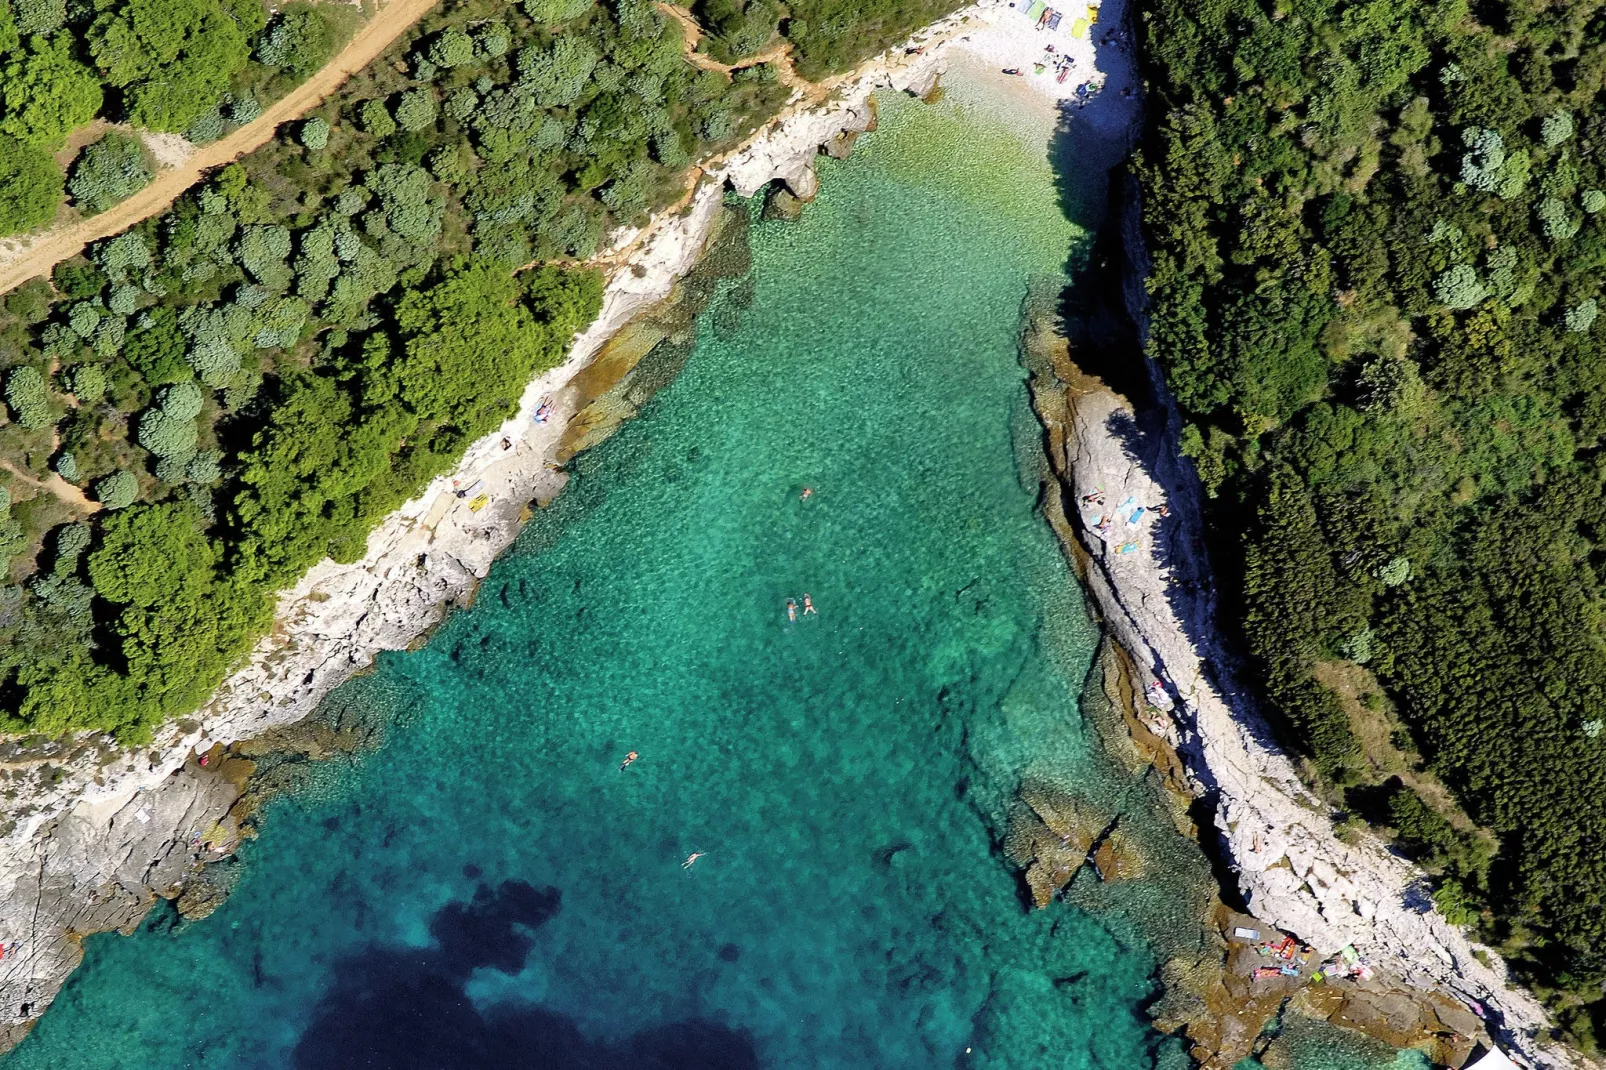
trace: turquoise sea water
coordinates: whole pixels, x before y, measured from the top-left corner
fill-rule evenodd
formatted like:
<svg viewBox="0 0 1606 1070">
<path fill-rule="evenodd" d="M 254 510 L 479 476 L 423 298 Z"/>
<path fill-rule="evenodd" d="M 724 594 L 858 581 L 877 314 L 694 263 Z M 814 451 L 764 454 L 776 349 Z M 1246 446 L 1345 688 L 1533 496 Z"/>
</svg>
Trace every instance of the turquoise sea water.
<svg viewBox="0 0 1606 1070">
<path fill-rule="evenodd" d="M 218 1067 L 1137 1067 L 1186 1064 L 1180 1045 L 1154 1034 L 1142 1014 L 1165 930 L 1183 932 L 1199 872 L 1139 786 L 1107 764 L 1078 706 L 1097 637 L 1047 527 L 1035 512 L 1037 439 L 1015 353 L 1027 278 L 1059 271 L 1083 237 L 1058 211 L 1041 123 L 979 124 L 961 93 L 932 108 L 888 98 L 882 127 L 847 164 L 825 164 L 822 196 L 800 222 L 755 225 L 753 275 L 718 298 L 684 372 L 614 439 L 579 461 L 576 481 L 489 576 L 473 610 L 455 614 L 421 652 L 392 656 L 336 698 L 392 717 L 379 750 L 321 766 L 314 786 L 272 803 L 230 901 L 203 923 L 177 924 L 163 911 L 134 936 L 90 939 L 86 963 L 7 1068 Z M 1029 914 L 996 845 L 1011 798 L 1025 775 L 1051 780 L 1125 819 L 1157 871 L 1146 881 L 1101 887 L 1084 874 L 1071 904 Z M 784 604 L 808 593 L 819 612 L 789 623 Z"/>
</svg>

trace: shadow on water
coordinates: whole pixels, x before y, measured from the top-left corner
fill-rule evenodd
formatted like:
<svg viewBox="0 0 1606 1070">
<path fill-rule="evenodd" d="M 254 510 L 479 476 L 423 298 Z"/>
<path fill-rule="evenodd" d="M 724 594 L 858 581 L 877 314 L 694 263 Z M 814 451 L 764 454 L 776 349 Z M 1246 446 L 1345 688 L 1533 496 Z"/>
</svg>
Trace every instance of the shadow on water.
<svg viewBox="0 0 1606 1070">
<path fill-rule="evenodd" d="M 1071 254 L 1058 310 L 1076 367 L 1129 399 L 1133 412 L 1112 415 L 1109 430 L 1132 462 L 1146 469 L 1165 491 L 1172 513 L 1155 525 L 1152 550 L 1156 567 L 1174 578 L 1167 591 L 1173 609 L 1193 647 L 1204 655 L 1204 669 L 1250 735 L 1271 754 L 1284 751 L 1251 693 L 1242 686 L 1241 645 L 1232 621 L 1221 620 L 1197 476 L 1179 451 L 1180 418 L 1166 390 L 1160 368 L 1149 362 L 1139 321 L 1147 301 L 1143 286 L 1149 270 L 1138 221 L 1138 180 L 1130 164 L 1141 133 L 1145 109 L 1129 0 L 1107 0 L 1101 10 L 1095 66 L 1104 77 L 1104 89 L 1085 101 L 1064 103 L 1049 150 L 1061 208 L 1069 218 L 1095 236 L 1091 246 Z M 1207 843 L 1205 851 L 1225 902 L 1243 910 L 1237 879 L 1222 852 Z M 1208 773 L 1200 767 L 1207 791 L 1190 805 L 1190 813 L 1200 829 L 1212 828 L 1218 799 Z M 1072 502 L 1064 502 L 1069 516 L 1079 515 Z"/>
<path fill-rule="evenodd" d="M 1127 20 L 1128 0 L 1108 0 L 1101 9 L 1095 67 L 1103 77 L 1103 89 L 1086 100 L 1063 102 L 1048 152 L 1061 208 L 1065 216 L 1094 236 L 1091 246 L 1074 251 L 1065 266 L 1069 282 L 1059 307 L 1077 366 L 1131 399 L 1141 414 L 1156 409 L 1137 328 L 1127 310 L 1124 287 L 1133 274 L 1124 233 L 1123 188 L 1128 179 L 1128 165 L 1142 117 L 1142 103 Z"/>
<path fill-rule="evenodd" d="M 643 1031 L 616 1045 L 587 1040 L 572 1020 L 533 1005 L 497 1006 L 481 1011 L 466 996 L 465 987 L 477 969 L 518 973 L 535 942 L 535 931 L 559 912 L 562 897 L 556 888 L 538 888 L 521 881 L 507 881 L 494 888 L 481 883 L 471 901 L 450 903 L 435 914 L 429 926 L 435 947 L 421 950 L 372 947 L 335 965 L 334 979 L 293 1054 L 296 1070 L 332 1070 L 362 1065 L 389 1070 L 463 1070 L 515 1066 L 539 1070 L 755 1070 L 760 1063 L 750 1037 L 711 1020 L 689 1020 Z"/>
</svg>

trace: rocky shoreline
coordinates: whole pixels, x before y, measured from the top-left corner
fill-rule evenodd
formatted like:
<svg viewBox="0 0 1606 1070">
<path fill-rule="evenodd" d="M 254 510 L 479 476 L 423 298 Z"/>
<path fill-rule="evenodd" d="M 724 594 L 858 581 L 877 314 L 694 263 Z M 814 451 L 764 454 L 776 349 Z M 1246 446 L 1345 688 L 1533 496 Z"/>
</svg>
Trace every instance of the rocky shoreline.
<svg viewBox="0 0 1606 1070">
<path fill-rule="evenodd" d="M 1147 737 L 1152 760 L 1196 800 L 1201 842 L 1226 866 L 1224 894 L 1237 894 L 1256 920 L 1313 946 L 1323 959 L 1351 946 L 1375 972 L 1378 991 L 1413 994 L 1416 1006 L 1437 1005 L 1464 1029 L 1476 1023 L 1514 1058 L 1542 1068 L 1586 1066 L 1579 1055 L 1550 1041 L 1548 1015 L 1532 995 L 1510 983 L 1502 960 L 1438 914 L 1423 891 L 1424 875 L 1369 834 L 1339 839 L 1332 811 L 1305 788 L 1290 757 L 1277 745 L 1247 690 L 1235 680 L 1236 659 L 1214 628 L 1215 593 L 1203 542 L 1199 484 L 1175 444 L 1180 422 L 1157 367 L 1133 351 L 1139 388 L 1152 395 L 1150 405 L 1140 406 L 1077 366 L 1060 323 L 1041 315 L 1028 325 L 1023 350 L 1054 476 L 1044 507 L 1081 575 L 1108 634 L 1132 665 L 1133 735 Z M 1254 1036 L 1206 1039 L 1209 1030 L 1189 1032 L 1201 1063 L 1229 1066 L 1245 1055 Z M 1242 988 L 1240 1005 L 1267 1003 L 1267 1020 L 1286 1000 L 1312 990 L 1267 979 Z M 1141 264 L 1123 272 L 1124 302 L 1141 325 Z M 1121 244 L 1128 253 L 1142 248 L 1134 213 L 1127 211 Z M 1390 1030 L 1355 1021 L 1351 1026 L 1386 1038 Z M 1233 976 L 1217 964 L 1216 977 Z"/>
<path fill-rule="evenodd" d="M 705 164 L 683 203 L 658 215 L 646 228 L 616 235 L 602 312 L 574 344 L 566 361 L 526 386 L 517 415 L 468 449 L 453 474 L 436 480 L 371 533 L 364 558 L 346 566 L 325 560 L 279 598 L 274 629 L 197 715 L 165 725 L 148 746 L 125 750 L 104 736 L 64 740 L 15 740 L 0 744 L 8 822 L 0 831 L 0 947 L 10 947 L 0 960 L 0 1052 L 20 1041 L 82 959 L 82 938 L 99 931 L 131 932 L 159 898 L 180 898 L 201 914 L 216 902 L 203 873 L 234 851 L 251 800 L 243 794 L 252 766 L 225 749 L 301 721 L 339 684 L 368 668 L 380 651 L 408 648 L 453 608 L 467 603 L 495 560 L 516 538 L 531 507 L 548 503 L 565 485 L 564 460 L 588 443 L 587 427 L 571 424 L 587 403 L 615 383 L 585 383 L 581 376 L 629 323 L 664 300 L 699 260 L 728 189 L 748 198 L 777 181 L 801 201 L 815 196 L 814 161 L 821 152 L 844 155 L 857 134 L 874 125 L 873 92 L 884 87 L 924 96 L 944 69 L 942 56 L 970 15 L 964 10 L 920 32 L 909 44 L 828 83 L 824 101 L 800 98 L 733 152 Z"/>
</svg>

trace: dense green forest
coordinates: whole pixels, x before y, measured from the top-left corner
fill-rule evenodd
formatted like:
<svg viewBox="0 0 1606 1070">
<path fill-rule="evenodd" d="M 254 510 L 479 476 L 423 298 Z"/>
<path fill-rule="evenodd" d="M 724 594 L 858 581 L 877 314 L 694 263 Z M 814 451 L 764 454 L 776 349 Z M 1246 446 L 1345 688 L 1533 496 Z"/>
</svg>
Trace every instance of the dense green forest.
<svg viewBox="0 0 1606 1070">
<path fill-rule="evenodd" d="M 512 412 L 526 381 L 559 360 L 600 305 L 601 277 L 588 269 L 528 265 L 584 262 L 610 231 L 680 197 L 691 161 L 735 143 L 776 111 L 788 94 L 767 64 L 726 76 L 686 62 L 680 30 L 646 0 L 597 5 L 581 0 L 463 0 L 436 11 L 332 100 L 243 161 L 223 169 L 171 208 L 6 295 L 0 320 L 0 375 L 7 418 L 0 428 L 0 544 L 9 580 L 0 592 L 0 728 L 13 733 L 94 729 L 137 741 L 165 718 L 193 711 L 271 622 L 272 595 L 323 557 L 360 558 L 368 530 Z M 908 32 L 930 16 L 922 4 L 884 3 L 832 9 L 833 27 L 863 16 L 887 34 Z M 292 6 L 267 23 L 256 54 L 278 56 L 277 29 L 314 14 Z M 112 139 L 97 167 L 114 177 L 138 154 Z M 868 37 L 857 52 L 833 51 L 815 63 L 846 62 L 874 49 Z"/>
<path fill-rule="evenodd" d="M 1598 316 L 1606 272 L 1606 5 L 1597 0 L 1145 0 L 1139 24 L 1152 100 L 1140 164 L 1146 230 L 1153 258 L 1150 343 L 1186 415 L 1184 443 L 1206 487 L 1214 553 L 1277 724 L 1334 798 L 1387 829 L 1437 873 L 1439 905 L 1501 948 L 1556 1006 L 1575 1040 L 1591 1045 L 1606 974 L 1606 638 L 1600 569 L 1606 558 L 1606 371 Z"/>
<path fill-rule="evenodd" d="M 92 215 L 129 195 L 150 179 L 151 163 L 141 141 L 120 132 L 108 133 L 76 155 L 66 175 L 56 159 L 72 135 L 98 118 L 158 133 L 177 133 L 199 144 L 222 136 L 230 128 L 256 119 L 262 108 L 325 63 L 361 19 L 356 8 L 337 3 L 289 3 L 271 16 L 261 0 L 0 0 L 0 235 L 25 231 L 54 220 L 65 189 L 78 211 Z"/>
<path fill-rule="evenodd" d="M 264 108 L 335 55 L 360 19 L 358 9 L 342 2 L 294 2 L 277 7 L 271 16 L 261 0 L 0 0 L 0 235 L 29 231 L 53 221 L 65 197 L 83 215 L 102 211 L 150 181 L 153 163 L 139 139 L 115 131 L 73 157 L 65 173 L 57 158 L 72 135 L 98 118 L 158 133 L 178 133 L 198 144 L 211 141 L 256 118 Z M 782 37 L 794 46 L 799 71 L 809 77 L 823 75 L 891 45 L 958 5 L 952 0 L 697 0 L 694 10 L 709 32 L 706 48 L 717 58 L 729 61 L 755 52 Z M 585 0 L 551 0 L 529 14 L 534 20 L 556 26 L 582 18 L 591 5 Z M 568 57 L 583 66 L 586 56 Z"/>
</svg>

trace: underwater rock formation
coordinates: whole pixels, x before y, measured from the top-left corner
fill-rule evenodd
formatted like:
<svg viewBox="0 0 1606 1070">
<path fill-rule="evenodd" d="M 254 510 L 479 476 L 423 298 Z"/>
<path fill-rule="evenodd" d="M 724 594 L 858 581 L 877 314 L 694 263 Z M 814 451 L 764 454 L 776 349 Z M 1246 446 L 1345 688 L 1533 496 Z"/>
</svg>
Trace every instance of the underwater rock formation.
<svg viewBox="0 0 1606 1070">
<path fill-rule="evenodd" d="M 1110 818 L 1066 791 L 1044 782 L 1028 781 L 1021 786 L 1016 803 L 1011 810 L 1003 846 L 1007 858 L 1021 870 L 1035 908 L 1047 907 L 1061 890 L 1071 883 L 1084 864 L 1093 859 L 1101 877 L 1109 881 L 1138 875 L 1143 868 L 1123 836 L 1120 840 Z"/>
</svg>

